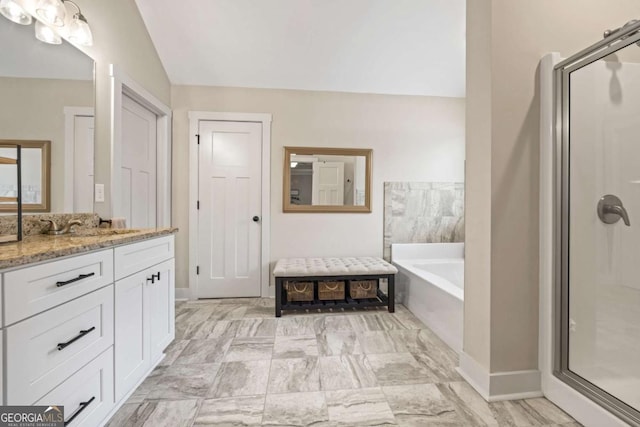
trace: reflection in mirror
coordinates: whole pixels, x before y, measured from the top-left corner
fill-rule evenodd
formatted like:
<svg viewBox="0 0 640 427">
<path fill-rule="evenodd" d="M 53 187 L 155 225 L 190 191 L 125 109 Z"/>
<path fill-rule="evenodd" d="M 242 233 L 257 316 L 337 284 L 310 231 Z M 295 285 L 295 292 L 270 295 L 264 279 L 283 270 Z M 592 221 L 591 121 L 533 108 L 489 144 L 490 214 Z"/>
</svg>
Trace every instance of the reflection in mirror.
<svg viewBox="0 0 640 427">
<path fill-rule="evenodd" d="M 35 38 L 33 25 L 28 26 L 18 25 L 0 16 L 0 39 L 4 41 L 0 68 L 0 140 L 50 140 L 51 178 L 47 185 L 51 187 L 49 205 L 40 209 L 55 212 L 93 212 L 93 149 L 94 107 L 93 60 L 66 42 L 60 45 L 45 44 Z M 35 176 L 41 170 L 36 163 L 23 163 L 23 178 Z M 25 199 L 30 193 L 28 179 L 23 179 L 23 192 Z M 12 185 L 0 175 L 0 188 Z"/>
<path fill-rule="evenodd" d="M 22 206 L 24 212 L 48 212 L 50 208 L 50 141 L 30 141 L 0 140 L 0 157 L 15 159 L 16 155 L 15 145 L 21 145 L 22 185 Z M 14 170 L 9 168 L 0 168 L 0 199 L 4 197 L 11 198 L 18 196 L 17 177 Z M 0 203 L 0 212 L 15 212 L 15 203 Z"/>
<path fill-rule="evenodd" d="M 371 150 L 359 149 L 297 147 L 285 147 L 284 174 L 284 212 L 370 212 Z"/>
</svg>

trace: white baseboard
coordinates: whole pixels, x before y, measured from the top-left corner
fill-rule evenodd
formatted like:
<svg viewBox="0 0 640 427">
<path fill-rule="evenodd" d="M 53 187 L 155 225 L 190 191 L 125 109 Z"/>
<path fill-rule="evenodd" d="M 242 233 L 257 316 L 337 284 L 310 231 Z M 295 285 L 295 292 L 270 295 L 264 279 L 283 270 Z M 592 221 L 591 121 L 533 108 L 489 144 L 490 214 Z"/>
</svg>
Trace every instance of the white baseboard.
<svg viewBox="0 0 640 427">
<path fill-rule="evenodd" d="M 191 299 L 191 295 L 190 288 L 175 288 L 175 299 L 178 300 L 187 300 Z"/>
<path fill-rule="evenodd" d="M 483 398 L 489 402 L 539 397 L 543 396 L 541 388 L 541 373 L 537 370 L 512 371 L 506 372 L 490 373 L 482 366 L 463 351 L 460 355 L 460 367 L 456 369 L 460 374 Z"/>
<path fill-rule="evenodd" d="M 485 399 L 488 400 L 490 393 L 489 394 L 490 379 L 488 371 L 486 370 L 471 357 L 463 351 L 460 354 L 459 362 L 460 366 L 457 369 L 458 373 Z"/>
</svg>

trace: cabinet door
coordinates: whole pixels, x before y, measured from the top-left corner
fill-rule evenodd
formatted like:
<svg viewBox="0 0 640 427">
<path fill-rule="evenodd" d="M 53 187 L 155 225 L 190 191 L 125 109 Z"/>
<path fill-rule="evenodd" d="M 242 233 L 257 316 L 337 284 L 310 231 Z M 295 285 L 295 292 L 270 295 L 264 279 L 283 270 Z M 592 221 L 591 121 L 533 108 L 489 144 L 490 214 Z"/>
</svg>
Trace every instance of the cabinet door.
<svg viewBox="0 0 640 427">
<path fill-rule="evenodd" d="M 115 282 L 115 392 L 116 402 L 122 399 L 143 377 L 149 369 L 151 361 L 150 352 L 150 339 L 148 331 L 149 325 L 149 307 L 147 291 L 147 280 L 150 276 L 146 270 Z"/>
<path fill-rule="evenodd" d="M 150 328 L 151 352 L 152 361 L 155 361 L 161 357 L 165 348 L 173 341 L 175 334 L 175 286 L 174 282 L 175 274 L 175 267 L 174 258 L 150 268 L 150 272 L 155 275 L 153 283 L 148 284 L 147 288 L 149 296 Z"/>
</svg>

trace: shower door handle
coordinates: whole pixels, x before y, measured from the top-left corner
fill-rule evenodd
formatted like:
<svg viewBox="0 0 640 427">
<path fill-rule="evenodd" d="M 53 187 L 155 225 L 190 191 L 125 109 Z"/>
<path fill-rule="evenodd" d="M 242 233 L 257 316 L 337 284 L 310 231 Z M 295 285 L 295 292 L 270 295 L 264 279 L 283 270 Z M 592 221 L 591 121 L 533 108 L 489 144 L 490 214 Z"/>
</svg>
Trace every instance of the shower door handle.
<svg viewBox="0 0 640 427">
<path fill-rule="evenodd" d="M 597 208 L 598 216 L 603 223 L 608 224 L 613 224 L 617 222 L 622 218 L 625 225 L 630 227 L 630 222 L 628 214 L 621 201 L 616 195 L 605 195 L 599 200 Z"/>
</svg>

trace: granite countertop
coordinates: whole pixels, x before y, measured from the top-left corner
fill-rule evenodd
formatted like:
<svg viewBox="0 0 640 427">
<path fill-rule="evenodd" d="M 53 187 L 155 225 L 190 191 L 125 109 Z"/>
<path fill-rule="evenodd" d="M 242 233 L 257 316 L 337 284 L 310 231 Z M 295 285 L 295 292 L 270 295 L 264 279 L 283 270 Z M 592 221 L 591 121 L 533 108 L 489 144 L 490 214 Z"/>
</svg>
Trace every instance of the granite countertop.
<svg viewBox="0 0 640 427">
<path fill-rule="evenodd" d="M 177 232 L 178 228 L 152 228 L 150 229 L 80 229 L 76 232 L 60 236 L 38 235 L 27 236 L 20 242 L 0 244 L 0 270 L 56 258 L 109 247 L 136 242 L 172 234 Z"/>
</svg>

